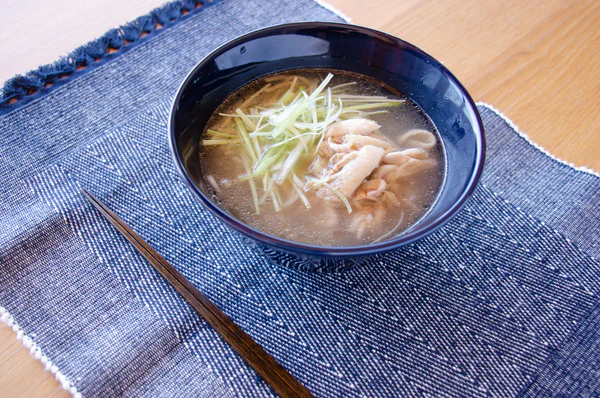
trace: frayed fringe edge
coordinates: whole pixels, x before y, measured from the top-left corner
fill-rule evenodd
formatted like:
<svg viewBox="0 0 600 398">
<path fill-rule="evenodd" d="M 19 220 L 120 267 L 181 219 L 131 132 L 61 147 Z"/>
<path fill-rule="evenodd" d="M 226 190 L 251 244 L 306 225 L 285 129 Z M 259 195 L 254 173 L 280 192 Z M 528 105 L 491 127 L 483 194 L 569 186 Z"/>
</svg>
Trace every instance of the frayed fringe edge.
<svg viewBox="0 0 600 398">
<path fill-rule="evenodd" d="M 78 71 L 92 66 L 99 61 L 112 54 L 118 55 L 119 50 L 130 46 L 154 31 L 161 30 L 177 20 L 212 3 L 216 4 L 217 0 L 177 0 L 153 10 L 149 13 L 117 29 L 110 30 L 101 37 L 78 48 L 68 55 L 51 64 L 44 65 L 24 75 L 18 75 L 6 81 L 0 91 L 0 109 L 13 104 L 18 104 L 21 100 L 53 86 L 56 82 L 69 80 Z M 334 7 L 320 0 L 313 0 L 319 5 L 335 14 L 347 22 L 351 22 L 350 18 Z"/>
<path fill-rule="evenodd" d="M 314 1 L 319 5 L 324 8 L 330 11 L 336 15 L 344 20 L 345 22 L 350 23 L 352 22 L 351 18 L 345 14 L 335 7 L 321 0 L 312 0 Z"/>
<path fill-rule="evenodd" d="M 60 371 L 56 365 L 52 364 L 51 360 L 44 355 L 40 347 L 34 342 L 32 338 L 25 334 L 22 328 L 18 324 L 13 317 L 5 308 L 0 306 L 0 321 L 10 328 L 15 332 L 17 340 L 21 341 L 24 347 L 28 349 L 31 355 L 45 366 L 45 370 L 51 372 L 61 384 L 62 388 L 70 392 L 74 398 L 82 398 L 82 395 L 68 378 Z"/>
<path fill-rule="evenodd" d="M 139 17 L 133 21 L 124 25 L 117 29 L 112 29 L 99 38 L 88 43 L 76 49 L 68 55 L 51 64 L 41 66 L 35 70 L 31 71 L 24 75 L 18 75 L 5 82 L 0 92 L 0 109 L 11 104 L 17 104 L 23 99 L 52 86 L 60 81 L 66 81 L 80 70 L 84 70 L 94 65 L 99 61 L 110 55 L 119 55 L 119 51 L 123 48 L 131 46 L 154 31 L 160 31 L 169 26 L 175 21 L 202 9 L 211 3 L 216 3 L 218 0 L 177 0 L 155 9 L 146 15 Z"/>
<path fill-rule="evenodd" d="M 577 166 L 567 161 L 558 158 L 541 146 L 535 142 L 530 139 L 527 134 L 523 133 L 509 118 L 500 111 L 493 106 L 487 103 L 483 102 L 477 102 L 477 104 L 485 107 L 489 109 L 499 116 L 514 130 L 525 140 L 532 146 L 549 157 L 555 161 L 565 165 L 575 170 L 589 174 L 590 174 L 596 177 L 600 177 L 600 173 L 599 173 L 592 169 L 584 166 Z"/>
</svg>

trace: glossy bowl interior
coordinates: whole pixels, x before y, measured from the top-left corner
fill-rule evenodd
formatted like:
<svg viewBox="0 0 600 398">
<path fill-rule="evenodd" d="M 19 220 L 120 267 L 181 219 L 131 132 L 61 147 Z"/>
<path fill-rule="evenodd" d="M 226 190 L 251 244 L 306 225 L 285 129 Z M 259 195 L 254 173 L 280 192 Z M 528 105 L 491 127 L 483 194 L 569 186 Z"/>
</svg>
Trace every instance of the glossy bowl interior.
<svg viewBox="0 0 600 398">
<path fill-rule="evenodd" d="M 362 27 L 344 24 L 314 22 L 288 24 L 263 29 L 235 39 L 215 51 L 200 62 L 184 81 L 174 101 L 170 121 L 170 140 L 176 164 L 187 183 L 206 208 L 231 227 L 265 247 L 303 255 L 340 257 L 373 255 L 401 247 L 427 235 L 448 221 L 461 207 L 474 188 L 482 171 L 485 148 L 483 127 L 479 113 L 469 94 L 451 73 L 433 58 L 412 45 L 390 35 Z M 440 133 L 446 157 L 446 175 L 438 199 L 429 212 L 410 230 L 387 241 L 365 246 L 339 247 L 321 247 L 289 241 L 268 235 L 251 228 L 234 218 L 215 201 L 202 174 L 199 158 L 199 146 L 200 136 L 210 116 L 227 96 L 247 83 L 268 74 L 298 68 L 328 68 L 358 73 L 375 79 L 401 92 L 419 105 L 430 118 Z"/>
</svg>

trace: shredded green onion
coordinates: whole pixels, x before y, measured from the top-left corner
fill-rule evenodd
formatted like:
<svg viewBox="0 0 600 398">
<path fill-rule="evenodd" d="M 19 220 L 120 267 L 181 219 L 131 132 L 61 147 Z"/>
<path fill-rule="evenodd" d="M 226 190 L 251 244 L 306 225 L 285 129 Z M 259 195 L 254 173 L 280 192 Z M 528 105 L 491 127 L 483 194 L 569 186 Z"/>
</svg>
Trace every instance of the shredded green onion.
<svg viewBox="0 0 600 398">
<path fill-rule="evenodd" d="M 236 113 L 241 119 L 244 123 L 244 124 L 247 128 L 252 130 L 256 130 L 256 126 L 250 119 L 242 110 L 238 108 L 236 111 Z"/>
<path fill-rule="evenodd" d="M 246 130 L 240 118 L 234 118 L 235 122 L 239 132 L 246 147 L 250 156 L 255 163 L 257 162 L 257 156 L 254 149 L 251 144 L 250 139 Z"/>
<path fill-rule="evenodd" d="M 405 101 L 381 96 L 366 96 L 347 94 L 346 89 L 358 83 L 352 82 L 335 85 L 330 84 L 334 76 L 330 73 L 320 81 L 299 76 L 277 76 L 265 79 L 267 83 L 245 100 L 231 113 L 220 113 L 223 118 L 215 129 L 207 130 L 201 145 L 207 146 L 243 144 L 238 147 L 242 152 L 246 174 L 237 178 L 242 181 L 248 180 L 257 212 L 260 204 L 270 197 L 277 212 L 284 206 L 279 192 L 286 193 L 293 189 L 306 208 L 311 208 L 303 181 L 309 180 L 309 165 L 313 164 L 328 127 L 341 120 L 389 112 L 385 109 L 401 105 Z M 352 209 L 348 200 L 329 184 L 330 177 L 319 180 L 313 179 L 313 188 L 324 186 L 341 199 L 350 213 Z M 254 178 L 262 180 L 262 189 L 260 200 Z"/>
<path fill-rule="evenodd" d="M 311 205 L 308 199 L 302 190 L 302 184 L 299 178 L 295 175 L 293 177 L 294 182 L 293 180 L 292 186 L 304 204 L 307 209 L 311 209 Z"/>
<path fill-rule="evenodd" d="M 401 212 L 400 218 L 398 222 L 391 230 L 377 238 L 371 243 L 377 243 L 384 240 L 385 239 L 395 232 L 400 226 L 402 224 L 404 216 L 404 212 Z"/>
<path fill-rule="evenodd" d="M 223 145 L 236 144 L 240 142 L 238 139 L 205 139 L 207 140 L 202 140 L 202 145 L 205 146 Z"/>
<path fill-rule="evenodd" d="M 254 178 L 249 178 L 249 184 L 251 189 L 252 195 L 254 201 L 256 214 L 260 214 L 260 207 L 258 201 L 258 196 Z M 252 173 L 251 172 L 249 161 L 245 158 L 244 159 L 244 165 L 248 174 Z"/>
<path fill-rule="evenodd" d="M 352 213 L 352 208 L 347 198 L 342 194 L 335 188 L 326 182 L 322 182 L 322 185 L 328 189 L 338 197 L 343 203 L 346 207 L 348 211 L 348 213 Z"/>
<path fill-rule="evenodd" d="M 208 129 L 206 134 L 212 136 L 226 136 L 232 138 L 236 137 L 234 133 L 225 132 L 223 131 L 219 131 Z"/>
</svg>

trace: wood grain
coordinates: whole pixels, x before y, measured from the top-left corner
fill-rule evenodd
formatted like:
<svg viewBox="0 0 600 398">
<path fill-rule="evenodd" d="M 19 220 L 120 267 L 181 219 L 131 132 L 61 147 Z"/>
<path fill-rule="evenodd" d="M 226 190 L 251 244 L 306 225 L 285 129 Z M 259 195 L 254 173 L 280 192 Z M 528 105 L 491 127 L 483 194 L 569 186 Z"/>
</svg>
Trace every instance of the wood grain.
<svg viewBox="0 0 600 398">
<path fill-rule="evenodd" d="M 46 1 L 26 0 L 12 1 L 0 0 L 2 20 L 0 31 L 0 84 L 17 74 L 22 74 L 41 65 L 50 63 L 69 53 L 74 49 L 100 36 L 110 29 L 117 27 L 164 4 L 167 0 L 129 0 L 125 1 L 111 0 L 50 0 Z"/>
<path fill-rule="evenodd" d="M 558 157 L 578 165 L 600 170 L 600 30 L 597 26 L 600 15 L 600 2 L 593 0 L 572 1 L 556 0 L 440 0 L 436 1 L 416 0 L 329 0 L 330 3 L 352 18 L 354 23 L 386 31 L 413 43 L 443 62 L 465 85 L 476 100 L 488 102 L 505 113 L 533 140 Z M 97 6 L 112 13 L 102 13 L 102 27 L 97 26 L 96 17 L 85 18 L 90 2 L 73 2 L 68 8 L 60 0 L 50 0 L 41 4 L 35 1 L 33 9 L 43 7 L 52 10 L 53 18 L 32 17 L 29 13 L 13 11 L 3 6 L 3 20 L 17 22 L 0 27 L 0 47 L 14 49 L 0 53 L 0 70 L 6 74 L 4 65 L 10 65 L 11 74 L 25 71 L 53 59 L 108 29 L 145 12 L 154 6 L 142 0 L 131 1 L 103 0 L 95 2 Z M 68 396 L 48 372 L 22 348 L 11 330 L 0 326 L 0 397 L 27 397 Z M 31 51 L 32 43 L 36 43 L 35 51 Z M 74 15 L 81 16 L 74 24 Z M 23 2 L 13 2 L 23 8 Z M 163 0 L 149 0 L 157 4 Z"/>
<path fill-rule="evenodd" d="M 51 373 L 44 370 L 42 363 L 36 360 L 30 355 L 28 350 L 23 347 L 21 342 L 17 340 L 15 334 L 12 329 L 2 325 L 0 328 L 0 397 L 8 398 L 17 397 L 59 397 L 64 398 L 71 396 L 60 385 Z"/>
<path fill-rule="evenodd" d="M 435 1 L 413 0 L 394 1 L 330 0 L 330 3 L 350 16 L 356 24 L 368 26 L 391 33 L 416 45 L 444 63 L 467 88 L 475 100 L 490 103 L 503 112 L 533 140 L 561 159 L 600 171 L 600 30 L 597 25 L 600 15 L 600 2 L 595 0 L 581 1 L 547 0 L 445 0 Z"/>
</svg>

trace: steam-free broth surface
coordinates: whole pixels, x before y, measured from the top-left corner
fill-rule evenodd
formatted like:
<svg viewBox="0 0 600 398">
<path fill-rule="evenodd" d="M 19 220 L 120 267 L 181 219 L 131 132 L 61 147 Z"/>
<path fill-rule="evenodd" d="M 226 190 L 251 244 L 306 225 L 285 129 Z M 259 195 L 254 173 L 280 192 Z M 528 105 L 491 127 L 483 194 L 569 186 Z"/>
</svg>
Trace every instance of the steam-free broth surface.
<svg viewBox="0 0 600 398">
<path fill-rule="evenodd" d="M 252 83 L 232 94 L 213 115 L 202 137 L 200 159 L 204 176 L 221 206 L 236 218 L 254 228 L 271 235 L 294 241 L 322 246 L 354 246 L 387 240 L 410 228 L 425 214 L 434 202 L 443 180 L 444 159 L 438 135 L 429 119 L 416 105 L 404 97 L 395 96 L 384 88 L 359 76 L 338 71 L 318 70 L 301 70 L 269 76 Z"/>
</svg>

